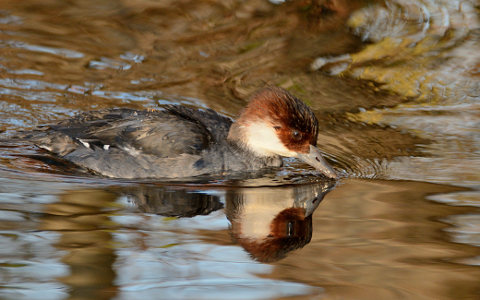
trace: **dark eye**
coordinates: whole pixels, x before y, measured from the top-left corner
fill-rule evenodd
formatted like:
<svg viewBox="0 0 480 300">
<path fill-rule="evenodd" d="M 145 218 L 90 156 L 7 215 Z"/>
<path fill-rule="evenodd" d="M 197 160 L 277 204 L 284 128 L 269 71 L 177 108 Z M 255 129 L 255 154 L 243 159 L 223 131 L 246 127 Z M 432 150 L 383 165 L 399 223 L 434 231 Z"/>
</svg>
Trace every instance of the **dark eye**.
<svg viewBox="0 0 480 300">
<path fill-rule="evenodd" d="M 277 131 L 281 129 L 281 126 L 274 126 L 273 128 Z"/>
<path fill-rule="evenodd" d="M 302 133 L 298 132 L 300 131 L 295 130 L 294 131 L 293 130 L 291 134 L 293 138 L 293 139 L 298 140 L 300 140 L 302 137 Z"/>
</svg>

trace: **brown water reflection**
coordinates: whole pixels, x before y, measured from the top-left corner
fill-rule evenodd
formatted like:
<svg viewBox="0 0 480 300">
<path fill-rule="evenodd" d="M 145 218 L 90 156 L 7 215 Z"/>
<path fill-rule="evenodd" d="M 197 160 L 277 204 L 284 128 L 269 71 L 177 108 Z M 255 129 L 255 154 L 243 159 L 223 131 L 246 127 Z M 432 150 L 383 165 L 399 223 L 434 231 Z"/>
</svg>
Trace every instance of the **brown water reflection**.
<svg viewBox="0 0 480 300">
<path fill-rule="evenodd" d="M 287 257 L 282 263 L 277 265 L 270 278 L 299 281 L 308 284 L 325 288 L 328 299 L 428 299 L 469 299 L 479 292 L 478 280 L 479 268 L 462 265 L 461 261 L 467 257 L 476 257 L 479 249 L 472 245 L 464 246 L 449 241 L 449 235 L 444 231 L 450 226 L 444 222 L 449 216 L 460 215 L 469 211 L 469 207 L 454 207 L 426 201 L 425 196 L 433 192 L 454 193 L 462 190 L 457 188 L 416 182 L 359 181 L 349 180 L 328 194 L 328 198 L 314 214 L 313 223 L 314 230 L 312 239 L 308 247 Z"/>
<path fill-rule="evenodd" d="M 61 263 L 68 267 L 68 274 L 56 277 L 41 278 L 34 275 L 30 280 L 52 283 L 57 282 L 63 285 L 62 290 L 72 299 L 110 299 L 114 297 L 130 298 L 131 292 L 136 291 L 150 297 L 159 289 L 170 298 L 187 298 L 193 295 L 191 290 L 220 289 L 216 292 L 201 294 L 200 299 L 221 298 L 231 292 L 230 285 L 247 286 L 253 283 L 250 278 L 260 271 L 265 273 L 265 268 L 256 268 L 240 250 L 224 252 L 223 247 L 232 248 L 230 236 L 224 232 L 230 230 L 235 237 L 235 227 L 238 222 L 255 225 L 262 222 L 265 215 L 259 216 L 256 211 L 242 210 L 241 214 L 234 213 L 229 216 L 235 220 L 229 230 L 224 215 L 218 213 L 205 220 L 183 220 L 159 215 L 184 216 L 207 215 L 221 208 L 220 191 L 197 191 L 191 188 L 170 188 L 143 185 L 136 188 L 132 186 L 97 190 L 88 189 L 63 192 L 56 201 L 42 205 L 41 212 L 35 219 L 34 231 L 56 233 L 56 237 L 48 241 Z M 237 203 L 239 208 L 247 202 L 251 205 L 263 205 L 263 212 L 268 215 L 282 214 L 282 210 L 294 209 L 307 218 L 310 224 L 307 239 L 312 236 L 311 217 L 330 185 L 322 185 L 275 188 L 256 188 L 255 192 L 261 199 L 251 198 L 252 189 L 233 190 L 225 195 L 227 203 Z M 228 265 L 228 259 L 235 265 L 239 260 L 243 264 L 252 264 L 250 268 L 237 270 L 234 276 L 224 285 L 222 275 L 204 269 L 201 265 L 206 264 L 215 269 L 228 270 L 228 266 L 218 266 L 218 260 Z M 27 292 L 15 284 L 16 280 L 29 280 L 19 272 L 14 278 L 5 277 L 4 296 L 16 297 L 32 292 L 28 286 L 23 287 Z M 298 235 L 295 224 L 286 237 L 276 242 L 271 252 L 277 259 L 279 248 L 285 248 L 281 256 L 292 250 L 291 244 Z M 279 291 L 266 291 L 270 295 L 290 295 L 301 294 L 315 288 L 294 284 L 287 284 Z M 11 204 L 0 208 L 13 210 L 20 214 L 33 216 L 38 212 L 23 210 L 20 205 Z M 13 273 L 25 267 L 20 264 L 11 263 L 2 267 L 8 271 L 10 267 Z M 3 230 L 19 229 L 22 224 L 3 224 Z M 275 200 L 282 194 L 292 195 L 278 205 Z M 150 263 L 161 273 L 153 274 L 148 270 Z M 205 260 L 204 248 L 210 249 L 212 257 Z M 42 248 L 32 245 L 33 254 L 39 255 Z M 10 253 L 11 262 L 21 259 L 15 253 Z M 253 286 L 276 284 L 272 279 Z M 149 257 L 149 263 L 141 259 L 145 254 Z M 211 241 L 203 241 L 202 236 L 208 236 Z M 200 252 L 189 248 L 200 247 Z M 304 243 L 293 248 L 303 247 Z M 150 213 L 138 214 L 146 211 Z"/>
<path fill-rule="evenodd" d="M 284 87 L 307 102 L 320 120 L 319 146 L 344 177 L 313 214 L 294 209 L 297 192 L 308 186 L 320 188 L 321 184 L 304 165 L 288 160 L 285 167 L 261 178 L 216 178 L 203 187 L 189 182 L 170 184 L 116 181 L 95 177 L 76 177 L 76 171 L 29 144 L 0 144 L 0 298 L 15 299 L 113 298 L 117 299 L 184 298 L 197 299 L 322 298 L 329 299 L 476 299 L 479 294 L 479 158 L 478 1 L 328 0 L 286 1 L 247 0 L 209 1 L 126 1 L 0 0 L 0 138 L 86 110 L 115 107 L 154 108 L 163 103 L 180 103 L 212 108 L 232 117 L 236 116 L 251 92 L 268 83 Z M 296 237 L 290 248 L 256 254 L 251 237 L 272 229 Z M 273 210 L 263 220 L 263 230 L 246 231 L 251 220 L 243 215 L 254 204 Z M 275 240 L 275 233 L 266 237 Z"/>
<path fill-rule="evenodd" d="M 464 263 L 478 254 L 478 247 L 452 242 L 448 233 L 453 227 L 445 221 L 468 212 L 468 207 L 454 207 L 424 199 L 431 193 L 464 193 L 464 189 L 416 182 L 400 182 L 347 180 L 328 194 L 322 205 L 317 206 L 331 186 L 319 184 L 285 187 L 245 188 L 226 190 L 199 190 L 194 187 L 167 187 L 147 185 L 62 191 L 56 199 L 36 197 L 19 202 L 2 192 L 1 212 L 9 212 L 10 222 L 2 222 L 2 296 L 8 299 L 32 295 L 41 285 L 47 298 L 98 299 L 122 299 L 151 298 L 160 293 L 171 299 L 221 299 L 232 296 L 240 299 L 302 295 L 323 295 L 329 298 L 369 299 L 373 296 L 380 298 L 435 298 L 462 299 L 478 293 L 478 268 Z M 261 261 L 279 261 L 269 265 L 254 263 L 246 253 Z M 187 210 L 188 218 L 165 217 L 154 213 L 185 215 Z M 226 201 L 226 216 L 220 208 Z M 42 264 L 34 264 L 37 259 L 43 260 Z M 201 214 L 193 217 L 192 210 Z M 60 265 L 68 268 L 61 271 Z"/>
<path fill-rule="evenodd" d="M 69 274 L 55 279 L 68 288 L 69 299 L 111 299 L 117 294 L 114 282 L 116 276 L 112 266 L 116 259 L 115 249 L 111 246 L 114 242 L 112 235 L 109 231 L 113 229 L 109 215 L 116 210 L 112 205 L 115 195 L 101 191 L 89 190 L 82 191 L 72 191 L 61 196 L 57 202 L 45 206 L 43 212 L 44 216 L 39 219 L 38 230 L 60 232 L 59 238 L 53 245 L 62 255 L 60 261 L 69 268 Z"/>
</svg>

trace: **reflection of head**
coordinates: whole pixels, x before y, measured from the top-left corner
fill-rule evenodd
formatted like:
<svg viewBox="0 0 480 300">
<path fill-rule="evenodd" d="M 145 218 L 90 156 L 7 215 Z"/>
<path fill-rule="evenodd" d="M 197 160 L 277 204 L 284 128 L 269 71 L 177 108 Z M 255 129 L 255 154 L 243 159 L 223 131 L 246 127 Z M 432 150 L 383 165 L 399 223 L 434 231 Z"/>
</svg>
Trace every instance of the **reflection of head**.
<svg viewBox="0 0 480 300">
<path fill-rule="evenodd" d="M 227 193 L 226 214 L 231 224 L 231 234 L 250 255 L 255 259 L 262 262 L 272 262 L 283 258 L 291 251 L 303 247 L 310 242 L 312 235 L 312 214 L 328 190 L 325 186 L 318 185 L 272 188 L 261 188 L 239 189 Z"/>
<path fill-rule="evenodd" d="M 312 234 L 312 219 L 311 215 L 305 218 L 304 215 L 305 210 L 302 208 L 289 208 L 279 213 L 272 221 L 270 225 L 270 233 L 265 238 L 261 239 L 250 238 L 242 236 L 242 230 L 241 223 L 237 222 L 232 222 L 232 234 L 245 250 L 251 254 L 256 260 L 263 262 L 272 262 L 284 258 L 288 252 L 296 249 L 301 248 L 310 242 Z"/>
</svg>

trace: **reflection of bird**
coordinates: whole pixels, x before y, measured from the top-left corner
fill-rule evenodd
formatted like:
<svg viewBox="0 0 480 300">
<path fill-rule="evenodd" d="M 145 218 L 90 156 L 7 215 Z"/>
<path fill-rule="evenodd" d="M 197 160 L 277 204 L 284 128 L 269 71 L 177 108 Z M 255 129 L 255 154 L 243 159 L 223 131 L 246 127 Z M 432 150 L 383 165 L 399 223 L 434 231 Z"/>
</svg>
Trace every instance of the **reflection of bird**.
<svg viewBox="0 0 480 300">
<path fill-rule="evenodd" d="M 227 193 L 226 213 L 231 225 L 232 236 L 239 242 L 241 246 L 257 260 L 263 262 L 272 262 L 285 257 L 288 252 L 303 247 L 310 242 L 312 234 L 312 214 L 325 195 L 333 186 L 328 184 L 320 184 L 270 188 L 248 188 L 235 190 Z"/>
<path fill-rule="evenodd" d="M 329 177 L 335 178 L 336 174 L 321 156 L 319 150 L 315 147 L 318 133 L 317 120 L 312 111 L 302 102 L 283 89 L 269 86 L 255 94 L 236 122 L 211 110 L 200 110 L 181 106 L 169 105 L 158 111 L 139 111 L 128 109 L 112 109 L 81 114 L 72 119 L 63 121 L 57 124 L 41 127 L 34 131 L 24 134 L 21 138 L 27 138 L 38 146 L 91 171 L 111 177 L 124 178 L 173 178 L 194 176 L 204 174 L 223 174 L 229 171 L 251 171 L 269 167 L 277 167 L 282 165 L 281 156 L 296 157 L 313 166 Z"/>
<path fill-rule="evenodd" d="M 192 217 L 198 215 L 207 215 L 214 211 L 223 208 L 223 203 L 219 201 L 219 197 L 214 195 L 203 193 L 197 191 L 180 188 L 149 186 L 136 186 L 130 188 L 120 189 L 116 191 L 124 196 L 142 212 L 174 217 Z"/>
</svg>

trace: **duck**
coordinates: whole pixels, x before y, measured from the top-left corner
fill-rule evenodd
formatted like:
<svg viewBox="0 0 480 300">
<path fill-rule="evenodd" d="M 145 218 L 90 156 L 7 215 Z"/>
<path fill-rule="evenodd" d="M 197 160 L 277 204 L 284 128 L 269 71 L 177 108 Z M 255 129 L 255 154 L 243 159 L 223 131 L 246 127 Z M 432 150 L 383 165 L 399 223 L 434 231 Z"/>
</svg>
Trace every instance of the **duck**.
<svg viewBox="0 0 480 300">
<path fill-rule="evenodd" d="M 239 172 L 249 172 L 282 167 L 284 157 L 297 158 L 319 171 L 319 175 L 335 180 L 338 174 L 326 161 L 317 147 L 318 129 L 318 120 L 310 108 L 303 102 L 283 88 L 268 86 L 254 93 L 236 120 L 209 109 L 194 108 L 182 105 L 166 105 L 156 110 L 138 110 L 123 108 L 113 108 L 81 113 L 72 118 L 52 124 L 40 126 L 23 136 L 38 147 L 45 150 L 58 157 L 90 172 L 108 177 L 129 179 L 140 178 L 183 178 L 204 175 L 224 175 Z"/>
</svg>

